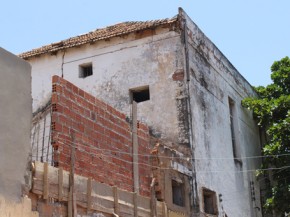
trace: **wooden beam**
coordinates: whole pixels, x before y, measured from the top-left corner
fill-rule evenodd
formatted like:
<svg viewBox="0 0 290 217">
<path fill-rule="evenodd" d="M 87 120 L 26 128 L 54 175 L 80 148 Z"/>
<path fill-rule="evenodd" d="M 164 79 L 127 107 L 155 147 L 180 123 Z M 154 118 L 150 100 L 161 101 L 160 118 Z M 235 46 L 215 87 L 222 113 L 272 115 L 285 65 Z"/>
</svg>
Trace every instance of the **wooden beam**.
<svg viewBox="0 0 290 217">
<path fill-rule="evenodd" d="M 49 191 L 49 187 L 48 172 L 48 164 L 46 161 L 44 164 L 44 168 L 43 183 L 43 199 L 47 200 L 48 198 Z"/>
<path fill-rule="evenodd" d="M 118 215 L 118 216 L 120 215 L 119 202 L 118 188 L 115 186 L 113 188 L 114 202 L 114 213 Z"/>
<path fill-rule="evenodd" d="M 87 215 L 90 211 L 92 206 L 92 199 L 91 195 L 92 191 L 92 179 L 90 176 L 87 180 Z"/>
<path fill-rule="evenodd" d="M 62 201 L 63 195 L 63 169 L 61 166 L 58 170 L 58 200 L 61 201 Z"/>
</svg>

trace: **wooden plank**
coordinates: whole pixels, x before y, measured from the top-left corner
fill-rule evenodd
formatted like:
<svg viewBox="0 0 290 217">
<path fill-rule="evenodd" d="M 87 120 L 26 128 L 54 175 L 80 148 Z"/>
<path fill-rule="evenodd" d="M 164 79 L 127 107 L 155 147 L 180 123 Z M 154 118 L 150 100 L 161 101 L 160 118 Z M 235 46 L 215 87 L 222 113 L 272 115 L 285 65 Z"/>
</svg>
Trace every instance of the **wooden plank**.
<svg viewBox="0 0 290 217">
<path fill-rule="evenodd" d="M 91 209 L 92 205 L 92 196 L 91 198 L 92 190 L 92 180 L 90 176 L 87 180 L 87 213 L 89 213 Z"/>
<path fill-rule="evenodd" d="M 59 199 L 60 187 L 59 185 L 62 185 L 62 201 L 68 201 L 71 211 L 68 215 L 74 216 L 74 212 L 76 209 L 76 205 L 87 210 L 90 205 L 91 207 L 91 211 L 96 211 L 113 214 L 115 213 L 120 216 L 130 216 L 149 217 L 151 212 L 150 203 L 150 198 L 141 196 L 137 194 L 109 186 L 103 183 L 99 183 L 91 179 L 91 194 L 90 191 L 90 186 L 88 178 L 77 175 L 74 176 L 74 192 L 69 186 L 69 176 L 71 176 L 67 171 L 52 167 L 48 165 L 46 170 L 43 163 L 36 162 L 35 172 L 33 179 L 33 187 L 32 192 L 38 195 L 43 195 L 44 189 L 44 180 L 47 180 L 47 186 L 49 186 L 49 192 L 47 191 L 48 198 Z M 159 216 L 162 216 L 160 211 L 162 210 L 162 203 L 158 202 L 158 212 Z M 90 200 L 87 195 L 92 195 Z M 61 183 L 61 179 L 63 179 L 62 184 Z M 62 178 L 60 177 L 62 172 Z M 87 204 L 91 202 L 91 205 Z"/>
<path fill-rule="evenodd" d="M 48 171 L 48 164 L 46 161 L 43 166 L 44 166 L 43 181 L 43 199 L 47 200 L 48 199 L 49 189 Z"/>
<path fill-rule="evenodd" d="M 61 201 L 62 201 L 63 195 L 63 169 L 61 166 L 58 171 L 58 200 Z"/>
<path fill-rule="evenodd" d="M 115 185 L 113 188 L 114 200 L 114 213 L 118 215 L 120 215 L 119 208 L 119 200 L 118 189 Z"/>
</svg>

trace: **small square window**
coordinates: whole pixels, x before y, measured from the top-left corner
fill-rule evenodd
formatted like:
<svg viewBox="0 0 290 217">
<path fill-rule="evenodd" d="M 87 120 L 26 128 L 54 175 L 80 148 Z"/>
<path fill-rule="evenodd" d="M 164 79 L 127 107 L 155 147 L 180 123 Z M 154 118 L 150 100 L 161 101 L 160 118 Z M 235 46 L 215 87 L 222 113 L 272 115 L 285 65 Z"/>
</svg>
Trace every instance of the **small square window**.
<svg viewBox="0 0 290 217">
<path fill-rule="evenodd" d="M 217 203 L 216 194 L 215 192 L 208 189 L 203 189 L 203 204 L 204 212 L 208 214 L 215 215 L 217 215 L 218 212 L 217 207 Z"/>
<path fill-rule="evenodd" d="M 139 87 L 131 89 L 130 90 L 131 103 L 132 102 L 134 101 L 138 103 L 140 102 L 143 102 L 149 100 L 150 100 L 150 95 L 149 86 L 141 86 L 143 87 Z"/>
<path fill-rule="evenodd" d="M 176 181 L 177 180 L 172 180 L 172 200 L 173 204 L 184 207 L 185 203 L 184 192 L 184 183 Z"/>
<path fill-rule="evenodd" d="M 85 78 L 89 76 L 93 75 L 93 70 L 92 63 L 88 63 L 86 64 L 80 65 L 79 68 L 79 78 Z"/>
</svg>

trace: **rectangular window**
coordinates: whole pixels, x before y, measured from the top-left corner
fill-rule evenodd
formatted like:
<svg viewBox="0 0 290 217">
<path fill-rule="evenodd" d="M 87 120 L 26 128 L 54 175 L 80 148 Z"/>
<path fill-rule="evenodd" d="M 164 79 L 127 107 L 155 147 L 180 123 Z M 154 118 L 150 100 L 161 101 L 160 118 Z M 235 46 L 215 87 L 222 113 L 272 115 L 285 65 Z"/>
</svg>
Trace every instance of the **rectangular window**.
<svg viewBox="0 0 290 217">
<path fill-rule="evenodd" d="M 144 86 L 130 89 L 130 93 L 131 103 L 134 101 L 138 103 L 140 102 L 144 102 L 145 101 L 150 100 L 150 95 L 149 86 L 147 85 L 148 86 Z"/>
<path fill-rule="evenodd" d="M 93 75 L 93 68 L 92 63 L 85 63 L 87 64 L 83 64 L 79 66 L 79 78 L 85 78 L 89 76 Z"/>
<path fill-rule="evenodd" d="M 217 203 L 216 193 L 215 192 L 208 189 L 203 188 L 203 208 L 205 213 L 213 215 L 217 215 L 218 214 Z"/>
<path fill-rule="evenodd" d="M 231 139 L 232 147 L 233 151 L 233 155 L 235 160 L 240 162 L 240 157 L 241 157 L 239 148 L 238 144 L 237 135 L 237 117 L 235 105 L 234 99 L 233 101 L 229 96 L 228 100 L 229 106 L 230 121 Z"/>
<path fill-rule="evenodd" d="M 172 200 L 173 204 L 180 206 L 184 207 L 183 206 L 185 205 L 184 196 L 184 184 L 181 182 L 175 181 L 177 180 L 172 180 Z"/>
</svg>

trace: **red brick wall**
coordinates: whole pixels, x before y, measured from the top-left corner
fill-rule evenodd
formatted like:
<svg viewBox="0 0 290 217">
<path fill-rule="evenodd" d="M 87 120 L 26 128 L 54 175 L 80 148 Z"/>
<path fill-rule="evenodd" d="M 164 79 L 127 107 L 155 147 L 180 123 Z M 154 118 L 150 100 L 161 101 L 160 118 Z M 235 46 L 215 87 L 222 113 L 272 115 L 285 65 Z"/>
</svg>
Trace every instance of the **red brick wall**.
<svg viewBox="0 0 290 217">
<path fill-rule="evenodd" d="M 54 161 L 56 166 L 60 166 L 69 171 L 71 167 L 72 146 L 75 146 L 75 173 L 87 177 L 91 177 L 97 181 L 111 185 L 114 185 L 124 190 L 133 191 L 132 135 L 130 123 L 126 120 L 126 116 L 107 104 L 101 101 L 77 87 L 71 83 L 57 76 L 53 76 L 52 103 L 52 143 L 54 147 Z M 149 156 L 150 152 L 149 133 L 148 127 L 140 123 L 138 130 L 139 154 L 140 188 L 140 195 L 149 196 L 150 188 L 150 166 Z"/>
</svg>

